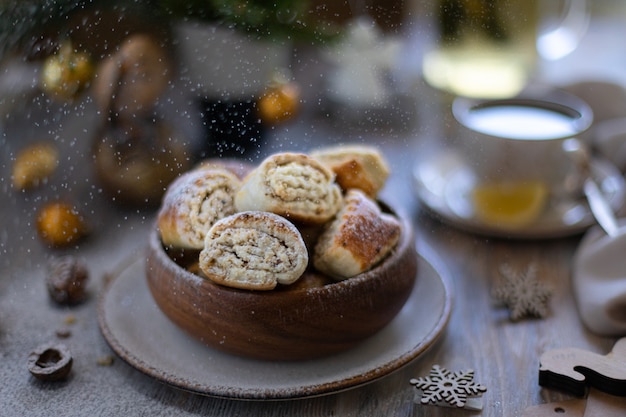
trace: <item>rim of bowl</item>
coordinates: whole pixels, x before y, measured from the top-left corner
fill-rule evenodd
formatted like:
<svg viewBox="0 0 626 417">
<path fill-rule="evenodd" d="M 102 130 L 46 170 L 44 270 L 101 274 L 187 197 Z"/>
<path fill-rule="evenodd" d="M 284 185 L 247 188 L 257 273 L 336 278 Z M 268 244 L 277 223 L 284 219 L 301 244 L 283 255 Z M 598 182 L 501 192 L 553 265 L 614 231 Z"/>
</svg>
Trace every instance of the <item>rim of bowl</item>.
<svg viewBox="0 0 626 417">
<path fill-rule="evenodd" d="M 310 293 L 321 293 L 342 287 L 347 287 L 355 285 L 359 282 L 375 278 L 380 273 L 380 269 L 392 264 L 398 259 L 402 257 L 405 252 L 413 247 L 414 233 L 412 225 L 406 216 L 392 209 L 383 202 L 381 207 L 383 211 L 392 214 L 400 221 L 401 227 L 400 239 L 390 254 L 372 268 L 355 276 L 339 281 L 333 281 L 327 284 L 317 287 L 306 287 L 295 289 L 291 289 L 263 291 L 241 289 L 225 286 L 214 282 L 207 278 L 202 277 L 186 269 L 169 256 L 166 249 L 161 240 L 158 226 L 155 224 L 150 233 L 150 246 L 154 253 L 156 253 L 160 263 L 168 268 L 171 272 L 181 276 L 188 280 L 193 280 L 199 283 L 207 281 L 217 287 L 218 289 L 246 294 L 255 294 L 264 295 L 268 293 L 277 294 L 281 293 L 288 294 L 297 294 L 303 292 Z M 315 271 L 316 274 L 322 274 L 319 272 Z"/>
</svg>

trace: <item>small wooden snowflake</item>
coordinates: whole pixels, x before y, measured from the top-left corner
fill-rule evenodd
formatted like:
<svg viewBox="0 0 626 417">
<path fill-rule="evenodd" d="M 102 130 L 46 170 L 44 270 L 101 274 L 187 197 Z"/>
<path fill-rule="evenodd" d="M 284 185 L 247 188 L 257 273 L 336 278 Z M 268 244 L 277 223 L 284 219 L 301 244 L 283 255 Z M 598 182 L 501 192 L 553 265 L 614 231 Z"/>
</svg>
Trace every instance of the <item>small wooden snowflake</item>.
<svg viewBox="0 0 626 417">
<path fill-rule="evenodd" d="M 422 391 L 420 402 L 423 404 L 429 404 L 438 405 L 444 403 L 454 407 L 462 408 L 465 407 L 469 397 L 474 397 L 480 395 L 488 389 L 485 386 L 474 382 L 474 370 L 468 370 L 454 373 L 438 365 L 434 365 L 431 370 L 428 377 L 413 378 L 409 382 L 417 389 Z"/>
<path fill-rule="evenodd" d="M 492 294 L 495 299 L 505 305 L 510 311 L 510 316 L 511 320 L 516 321 L 524 317 L 536 317 L 543 318 L 547 316 L 549 301 L 552 295 L 552 291 L 545 285 L 536 279 L 537 269 L 535 264 L 530 265 L 524 273 L 520 273 L 514 270 L 508 265 L 501 265 L 500 272 L 504 282 L 502 286 L 495 289 Z"/>
</svg>

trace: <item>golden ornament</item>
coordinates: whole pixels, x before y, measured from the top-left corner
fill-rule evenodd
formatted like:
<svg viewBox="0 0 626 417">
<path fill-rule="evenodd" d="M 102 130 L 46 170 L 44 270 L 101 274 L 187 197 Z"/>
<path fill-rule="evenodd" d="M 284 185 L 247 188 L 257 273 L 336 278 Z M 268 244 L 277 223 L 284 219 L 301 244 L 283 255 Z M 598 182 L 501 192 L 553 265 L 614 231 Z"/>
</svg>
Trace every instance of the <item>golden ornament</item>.
<svg viewBox="0 0 626 417">
<path fill-rule="evenodd" d="M 66 42 L 61 47 L 57 53 L 49 57 L 44 61 L 41 80 L 41 87 L 48 94 L 65 99 L 71 99 L 75 97 L 88 86 L 94 73 L 94 68 L 88 54 L 83 52 L 76 51 L 72 46 L 70 42 Z"/>
<path fill-rule="evenodd" d="M 13 187 L 17 190 L 27 190 L 38 186 L 44 183 L 50 175 L 54 172 L 58 165 L 58 152 L 56 147 L 50 143 L 41 142 L 29 146 L 21 150 L 17 155 L 13 164 L 12 177 Z"/>
<path fill-rule="evenodd" d="M 87 235 L 88 231 L 84 218 L 72 205 L 62 202 L 53 202 L 45 205 L 38 214 L 36 223 L 37 231 L 42 240 L 51 246 L 56 247 L 62 247 L 69 246 L 75 243 L 83 237 Z"/>
<path fill-rule="evenodd" d="M 276 124 L 293 118 L 298 112 L 300 105 L 300 90 L 297 84 L 293 82 L 286 82 L 273 85 L 261 96 L 258 102 L 259 115 L 262 122 L 270 124 Z"/>
</svg>

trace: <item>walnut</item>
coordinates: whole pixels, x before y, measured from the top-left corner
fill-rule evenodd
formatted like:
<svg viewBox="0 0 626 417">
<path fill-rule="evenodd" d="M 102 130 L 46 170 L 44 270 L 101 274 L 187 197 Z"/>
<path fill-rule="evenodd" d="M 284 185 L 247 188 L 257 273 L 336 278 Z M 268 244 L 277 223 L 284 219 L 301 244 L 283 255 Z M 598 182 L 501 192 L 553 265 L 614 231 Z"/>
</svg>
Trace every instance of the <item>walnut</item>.
<svg viewBox="0 0 626 417">
<path fill-rule="evenodd" d="M 46 283 L 49 295 L 55 302 L 66 305 L 73 304 L 77 304 L 83 301 L 87 298 L 86 284 L 88 280 L 88 271 L 85 265 L 70 255 L 53 259 L 48 263 L 48 272 L 46 278 Z"/>
</svg>

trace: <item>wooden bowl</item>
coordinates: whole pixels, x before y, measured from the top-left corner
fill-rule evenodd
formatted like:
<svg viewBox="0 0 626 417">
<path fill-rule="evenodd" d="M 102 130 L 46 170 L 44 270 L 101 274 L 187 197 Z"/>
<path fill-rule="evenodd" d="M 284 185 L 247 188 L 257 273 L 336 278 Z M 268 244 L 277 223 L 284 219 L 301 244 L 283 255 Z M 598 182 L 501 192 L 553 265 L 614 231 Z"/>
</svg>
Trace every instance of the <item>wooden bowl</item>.
<svg viewBox="0 0 626 417">
<path fill-rule="evenodd" d="M 296 286 L 294 290 L 287 287 L 270 291 L 247 291 L 221 286 L 190 272 L 184 267 L 185 261 L 178 257 L 176 262 L 162 245 L 156 227 L 151 234 L 146 272 L 149 289 L 157 305 L 170 320 L 189 334 L 210 347 L 236 355 L 265 360 L 302 360 L 325 356 L 347 350 L 384 328 L 399 312 L 407 300 L 415 283 L 417 272 L 417 258 L 412 227 L 407 219 L 401 217 L 402 231 L 399 243 L 393 253 L 374 269 L 343 281 L 311 288 Z M 314 271 L 309 271 L 300 280 L 327 279 Z"/>
</svg>

